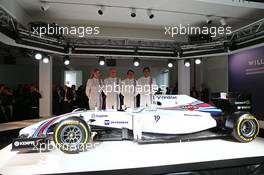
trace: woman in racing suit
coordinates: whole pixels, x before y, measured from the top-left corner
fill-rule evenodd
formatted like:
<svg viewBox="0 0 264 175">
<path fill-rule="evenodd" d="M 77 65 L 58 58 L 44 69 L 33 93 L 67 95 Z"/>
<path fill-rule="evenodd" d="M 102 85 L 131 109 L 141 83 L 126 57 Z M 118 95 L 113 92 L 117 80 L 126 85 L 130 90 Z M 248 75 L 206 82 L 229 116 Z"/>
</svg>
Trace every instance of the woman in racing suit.
<svg viewBox="0 0 264 175">
<path fill-rule="evenodd" d="M 96 69 L 93 70 L 91 74 L 90 79 L 88 79 L 86 86 L 86 96 L 88 97 L 89 101 L 89 106 L 91 110 L 98 109 L 102 109 L 102 104 L 103 104 L 102 100 L 102 96 L 103 80 L 100 79 L 100 70 L 96 68 Z"/>
</svg>

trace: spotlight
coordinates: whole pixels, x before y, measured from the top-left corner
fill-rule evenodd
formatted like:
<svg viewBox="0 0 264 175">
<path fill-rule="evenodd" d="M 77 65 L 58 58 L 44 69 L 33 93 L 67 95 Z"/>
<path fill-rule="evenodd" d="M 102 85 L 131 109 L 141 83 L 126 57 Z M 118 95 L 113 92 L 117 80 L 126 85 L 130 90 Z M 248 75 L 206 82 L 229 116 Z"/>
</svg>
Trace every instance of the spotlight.
<svg viewBox="0 0 264 175">
<path fill-rule="evenodd" d="M 174 66 L 173 61 L 174 60 L 168 60 L 168 67 L 171 68 Z"/>
<path fill-rule="evenodd" d="M 133 63 L 135 67 L 137 67 L 141 64 L 140 63 L 138 58 L 134 58 Z"/>
<path fill-rule="evenodd" d="M 48 10 L 50 7 L 48 3 L 44 1 L 43 3 L 42 1 L 42 4 L 40 8 L 42 12 L 43 11 L 44 12 Z"/>
<path fill-rule="evenodd" d="M 105 7 L 104 9 L 104 6 L 100 6 L 99 11 L 98 9 L 98 14 L 101 15 L 103 15 Z"/>
<path fill-rule="evenodd" d="M 186 67 L 190 67 L 190 65 L 191 65 L 189 60 L 185 60 L 184 63 L 185 68 Z"/>
<path fill-rule="evenodd" d="M 44 56 L 42 60 L 44 64 L 45 62 L 45 64 L 49 63 L 50 59 L 49 56 Z"/>
<path fill-rule="evenodd" d="M 151 10 L 152 9 L 148 9 L 147 12 L 147 14 L 150 19 L 154 18 L 154 15 Z"/>
<path fill-rule="evenodd" d="M 131 17 L 134 18 L 136 17 L 136 10 L 137 9 L 133 8 L 131 10 Z"/>
<path fill-rule="evenodd" d="M 227 23 L 225 19 L 226 18 L 222 18 L 221 17 L 220 22 L 222 26 L 226 26 L 227 24 Z"/>
<path fill-rule="evenodd" d="M 36 53 L 34 56 L 36 60 L 41 60 L 42 58 L 42 54 L 40 53 Z"/>
<path fill-rule="evenodd" d="M 99 64 L 100 66 L 104 66 L 105 64 L 105 59 L 102 55 L 100 58 L 99 56 Z"/>
<path fill-rule="evenodd" d="M 207 24 L 211 24 L 212 23 L 212 19 L 211 21 L 210 16 L 206 16 L 206 22 Z"/>
<path fill-rule="evenodd" d="M 199 58 L 195 59 L 195 64 L 199 65 L 200 63 L 201 65 L 201 60 L 202 59 Z"/>
<path fill-rule="evenodd" d="M 69 65 L 70 64 L 70 60 L 69 56 L 66 56 L 64 59 L 64 65 Z"/>
</svg>

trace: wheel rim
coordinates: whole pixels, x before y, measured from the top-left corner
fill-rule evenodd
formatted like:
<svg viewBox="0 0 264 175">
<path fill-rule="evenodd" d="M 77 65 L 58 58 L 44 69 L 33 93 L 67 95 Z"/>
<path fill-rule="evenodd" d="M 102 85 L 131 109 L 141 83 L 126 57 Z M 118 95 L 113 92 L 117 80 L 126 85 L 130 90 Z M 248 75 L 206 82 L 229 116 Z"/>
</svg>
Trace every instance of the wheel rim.
<svg viewBox="0 0 264 175">
<path fill-rule="evenodd" d="M 255 121 L 251 120 L 244 120 L 243 122 L 242 120 L 241 127 L 241 134 L 246 137 L 249 138 L 253 137 L 255 135 L 256 131 L 256 125 Z"/>
<path fill-rule="evenodd" d="M 74 146 L 79 144 L 80 143 L 81 143 L 83 136 L 82 132 L 80 128 L 74 125 L 67 125 L 62 129 L 61 133 L 61 137 L 60 135 L 62 143 L 66 145 L 64 146 Z"/>
</svg>

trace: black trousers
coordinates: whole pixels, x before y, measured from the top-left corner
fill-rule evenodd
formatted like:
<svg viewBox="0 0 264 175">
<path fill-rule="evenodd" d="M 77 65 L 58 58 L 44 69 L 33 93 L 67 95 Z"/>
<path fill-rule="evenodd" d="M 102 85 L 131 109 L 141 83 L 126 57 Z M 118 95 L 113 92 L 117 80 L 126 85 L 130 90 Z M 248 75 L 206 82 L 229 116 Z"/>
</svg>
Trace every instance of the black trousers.
<svg viewBox="0 0 264 175">
<path fill-rule="evenodd" d="M 68 113 L 72 111 L 72 104 L 67 101 L 63 101 L 61 104 L 61 113 L 63 114 Z"/>
</svg>

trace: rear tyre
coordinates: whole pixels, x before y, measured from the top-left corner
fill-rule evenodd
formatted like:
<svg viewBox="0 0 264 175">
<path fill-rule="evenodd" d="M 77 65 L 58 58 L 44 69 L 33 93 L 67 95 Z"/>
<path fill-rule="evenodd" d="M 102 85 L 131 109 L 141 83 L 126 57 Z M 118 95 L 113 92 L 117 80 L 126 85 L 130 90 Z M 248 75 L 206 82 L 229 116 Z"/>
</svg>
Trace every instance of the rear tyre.
<svg viewBox="0 0 264 175">
<path fill-rule="evenodd" d="M 85 151 L 86 145 L 89 141 L 90 137 L 90 131 L 88 125 L 82 119 L 75 117 L 71 117 L 58 123 L 54 130 L 54 141 L 57 147 L 62 151 L 66 153 L 71 154 L 77 153 Z"/>
<path fill-rule="evenodd" d="M 259 124 L 257 119 L 253 116 L 249 114 L 243 114 L 236 120 L 234 124 L 235 124 L 233 129 L 232 131 L 232 135 L 237 141 L 242 142 L 250 142 L 256 138 L 259 132 Z"/>
</svg>

